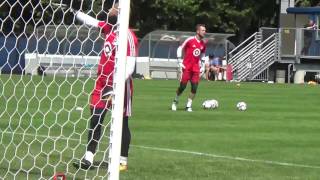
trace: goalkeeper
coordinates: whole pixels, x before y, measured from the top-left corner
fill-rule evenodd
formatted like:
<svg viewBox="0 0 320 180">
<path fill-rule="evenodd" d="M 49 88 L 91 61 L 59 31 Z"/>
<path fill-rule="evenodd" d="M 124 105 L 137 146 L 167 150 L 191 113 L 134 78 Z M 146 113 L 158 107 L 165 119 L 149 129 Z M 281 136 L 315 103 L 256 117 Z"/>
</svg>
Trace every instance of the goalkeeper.
<svg viewBox="0 0 320 180">
<path fill-rule="evenodd" d="M 184 51 L 184 55 L 183 62 L 179 63 L 182 69 L 182 74 L 179 86 L 176 91 L 176 96 L 173 101 L 171 108 L 174 111 L 176 111 L 180 96 L 186 87 L 189 80 L 191 84 L 191 92 L 188 99 L 186 106 L 186 111 L 192 112 L 192 102 L 196 94 L 200 77 L 200 72 L 203 71 L 203 66 L 201 69 L 201 60 L 205 55 L 206 48 L 206 44 L 203 39 L 206 33 L 206 28 L 204 24 L 198 24 L 196 27 L 196 35 L 192 37 L 187 38 L 183 43 L 177 50 L 177 57 L 180 58 L 182 57 L 182 51 Z"/>
<path fill-rule="evenodd" d="M 103 121 L 108 110 L 111 106 L 111 102 L 113 93 L 113 74 L 115 66 L 115 56 L 116 52 L 115 48 L 116 40 L 116 33 L 114 32 L 116 24 L 118 11 L 118 2 L 109 10 L 107 22 L 98 20 L 79 11 L 75 12 L 76 19 L 90 26 L 101 28 L 103 33 L 106 34 L 104 46 L 98 66 L 97 78 L 95 82 L 95 86 L 91 95 L 90 110 L 91 112 L 90 127 L 88 131 L 88 142 L 86 152 L 82 160 L 73 164 L 77 168 L 88 169 L 92 167 L 94 155 L 101 136 L 101 129 Z M 133 88 L 131 74 L 133 73 L 135 65 L 135 58 L 128 58 L 126 65 L 126 78 L 125 95 L 122 137 L 120 164 L 120 170 L 128 170 L 127 161 L 130 141 L 131 137 L 127 119 L 131 116 L 131 108 Z M 136 36 L 133 31 L 129 30 L 128 37 L 128 45 L 127 56 L 135 57 L 137 52 L 138 41 Z"/>
</svg>

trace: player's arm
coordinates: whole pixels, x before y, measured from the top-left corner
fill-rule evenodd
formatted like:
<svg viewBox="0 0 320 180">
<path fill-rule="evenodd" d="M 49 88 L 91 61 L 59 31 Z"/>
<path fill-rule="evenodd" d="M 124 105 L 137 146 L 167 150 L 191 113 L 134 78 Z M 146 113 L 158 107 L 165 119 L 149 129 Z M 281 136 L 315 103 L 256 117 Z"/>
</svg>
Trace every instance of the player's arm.
<svg viewBox="0 0 320 180">
<path fill-rule="evenodd" d="M 87 25 L 95 27 L 99 27 L 99 23 L 100 21 L 80 11 L 77 11 L 75 14 L 76 19 Z"/>
<path fill-rule="evenodd" d="M 80 11 L 77 11 L 76 14 L 76 19 L 87 25 L 94 27 L 101 28 L 103 29 L 103 32 L 107 34 L 111 32 L 113 26 L 103 21 L 100 21 Z"/>
<path fill-rule="evenodd" d="M 182 51 L 183 49 L 180 45 L 177 50 L 177 53 L 178 65 L 181 71 L 181 67 L 183 69 L 185 69 L 185 67 L 182 62 Z"/>
<path fill-rule="evenodd" d="M 181 59 L 182 57 L 182 53 L 184 49 L 188 43 L 188 42 L 190 38 L 187 39 L 178 47 L 177 52 L 177 57 Z"/>
<path fill-rule="evenodd" d="M 189 38 L 187 39 L 178 47 L 177 52 L 178 63 L 181 68 L 184 69 L 185 67 L 182 62 L 182 55 L 185 48 L 189 40 Z"/>
<path fill-rule="evenodd" d="M 126 79 L 128 79 L 133 73 L 135 69 L 136 59 L 135 57 L 127 57 L 126 66 Z"/>
<path fill-rule="evenodd" d="M 119 2 L 117 2 L 107 11 L 109 12 L 109 16 L 117 16 L 119 11 Z"/>
<path fill-rule="evenodd" d="M 88 15 L 80 11 L 78 11 L 74 14 L 76 14 L 76 19 L 85 24 L 93 27 L 102 28 L 104 32 L 105 33 L 107 34 L 111 32 L 113 26 L 111 24 L 113 23 L 108 23 L 104 21 L 99 21 L 99 20 Z M 114 9 L 116 8 L 111 8 L 109 16 L 108 16 L 109 18 L 114 17 L 116 18 L 117 16 L 112 14 L 116 14 L 115 10 Z M 110 15 L 111 13 L 112 15 L 112 16 Z"/>
<path fill-rule="evenodd" d="M 183 49 L 180 45 L 177 50 L 177 56 L 180 60 L 182 57 L 182 51 Z"/>
<path fill-rule="evenodd" d="M 64 11 L 69 11 L 75 14 L 75 18 L 85 24 L 94 27 L 98 27 L 103 28 L 104 31 L 108 33 L 111 31 L 112 27 L 112 26 L 108 24 L 103 21 L 99 21 L 99 20 L 88 15 L 84 13 L 79 10 L 76 10 L 71 7 L 67 4 L 57 3 L 51 3 L 54 8 L 60 9 Z M 114 4 L 114 6 L 110 9 L 109 10 L 109 14 L 116 16 L 118 11 L 118 2 Z"/>
</svg>

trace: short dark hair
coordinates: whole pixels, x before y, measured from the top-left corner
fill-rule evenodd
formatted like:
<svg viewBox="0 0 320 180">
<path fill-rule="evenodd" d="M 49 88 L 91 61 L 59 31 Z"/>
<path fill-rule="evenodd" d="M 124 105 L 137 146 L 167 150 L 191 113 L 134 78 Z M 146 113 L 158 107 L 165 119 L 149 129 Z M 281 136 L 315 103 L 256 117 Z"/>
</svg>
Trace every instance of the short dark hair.
<svg viewBox="0 0 320 180">
<path fill-rule="evenodd" d="M 209 58 L 214 58 L 215 56 L 212 52 L 210 55 L 209 53 Z"/>
<path fill-rule="evenodd" d="M 197 24 L 196 27 L 196 31 L 201 27 L 206 27 L 205 24 Z"/>
</svg>

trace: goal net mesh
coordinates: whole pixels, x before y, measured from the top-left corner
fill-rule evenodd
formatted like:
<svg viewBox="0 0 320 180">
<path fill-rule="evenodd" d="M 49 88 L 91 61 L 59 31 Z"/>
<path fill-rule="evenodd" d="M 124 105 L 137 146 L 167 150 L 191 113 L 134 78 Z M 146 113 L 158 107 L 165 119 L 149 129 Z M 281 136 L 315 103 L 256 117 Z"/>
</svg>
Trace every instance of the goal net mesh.
<svg viewBox="0 0 320 180">
<path fill-rule="evenodd" d="M 110 112 L 106 117 L 103 126 L 103 135 L 98 146 L 94 163 L 97 167 L 89 171 L 74 168 L 71 163 L 81 160 L 86 150 L 87 140 L 87 132 L 90 121 L 90 96 L 94 86 L 97 68 L 105 36 L 100 34 L 100 30 L 83 24 L 75 19 L 74 12 L 71 12 L 69 7 L 79 10 L 95 18 L 99 18 L 107 15 L 106 10 L 115 3 L 111 0 L 100 1 L 96 0 L 89 1 L 75 0 L 38 0 L 26 1 L 4 0 L 0 4 L 0 97 L 1 104 L 0 109 L 0 179 L 51 179 L 60 172 L 69 179 L 90 179 L 107 177 L 107 168 L 103 163 L 108 156 L 110 121 Z M 67 3 L 69 8 L 63 9 L 53 4 Z"/>
</svg>

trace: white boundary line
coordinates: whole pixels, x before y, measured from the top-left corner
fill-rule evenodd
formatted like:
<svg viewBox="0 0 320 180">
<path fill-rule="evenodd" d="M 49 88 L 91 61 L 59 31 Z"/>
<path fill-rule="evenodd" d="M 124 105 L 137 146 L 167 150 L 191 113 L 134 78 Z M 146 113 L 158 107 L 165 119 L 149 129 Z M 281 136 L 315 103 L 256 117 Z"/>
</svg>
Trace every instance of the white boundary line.
<svg viewBox="0 0 320 180">
<path fill-rule="evenodd" d="M 250 159 L 241 157 L 237 157 L 221 155 L 192 151 L 175 149 L 167 148 L 154 147 L 150 146 L 136 145 L 131 145 L 129 146 L 142 149 L 146 149 L 156 151 L 170 152 L 177 153 L 188 154 L 197 156 L 201 156 L 215 158 L 225 159 L 237 161 L 244 161 L 248 162 L 265 164 L 282 166 L 293 167 L 305 168 L 316 169 L 320 169 L 320 166 L 316 166 L 303 164 L 299 164 L 284 162 L 266 160 Z M 23 136 L 39 137 L 43 138 L 47 138 L 50 136 L 41 135 L 34 134 L 24 133 L 6 132 L 0 131 L 0 133 L 5 134 L 15 134 Z M 49 137 L 53 139 L 59 139 L 75 141 L 80 141 L 80 139 L 69 138 L 62 136 L 51 136 Z"/>
<path fill-rule="evenodd" d="M 146 146 L 136 145 L 130 145 L 137 148 L 153 150 L 158 151 L 173 152 L 178 153 L 189 154 L 199 156 L 203 156 L 207 157 L 224 159 L 240 161 L 245 161 L 250 162 L 267 164 L 283 166 L 298 167 L 305 168 L 320 169 L 320 166 L 314 166 L 310 165 L 298 164 L 283 162 L 274 161 L 266 160 L 262 160 L 250 159 L 246 158 L 229 156 L 219 155 L 214 154 L 204 153 L 193 151 L 182 150 L 176 149 L 163 148 Z"/>
</svg>

